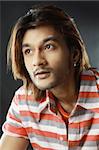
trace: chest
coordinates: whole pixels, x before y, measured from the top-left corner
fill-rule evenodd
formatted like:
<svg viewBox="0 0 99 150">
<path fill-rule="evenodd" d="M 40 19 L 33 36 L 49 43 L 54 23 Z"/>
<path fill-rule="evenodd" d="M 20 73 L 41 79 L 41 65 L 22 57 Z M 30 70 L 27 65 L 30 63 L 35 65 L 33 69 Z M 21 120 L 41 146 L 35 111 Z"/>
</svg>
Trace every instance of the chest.
<svg viewBox="0 0 99 150">
<path fill-rule="evenodd" d="M 73 150 L 83 146 L 84 145 L 88 148 L 92 146 L 94 146 L 94 150 L 97 148 L 99 140 L 99 128 L 98 124 L 99 118 L 98 114 L 91 113 L 90 111 L 86 112 L 85 110 L 74 112 L 76 113 L 65 122 L 62 118 L 61 116 L 55 114 L 55 113 L 48 109 L 46 109 L 40 114 L 38 114 L 35 110 L 35 112 L 28 110 L 24 116 L 23 117 L 23 113 L 21 110 L 22 122 L 25 128 L 33 148 L 38 149 L 43 149 L 45 148 L 50 150 L 51 149 L 55 149 L 70 150 L 74 149 Z"/>
</svg>

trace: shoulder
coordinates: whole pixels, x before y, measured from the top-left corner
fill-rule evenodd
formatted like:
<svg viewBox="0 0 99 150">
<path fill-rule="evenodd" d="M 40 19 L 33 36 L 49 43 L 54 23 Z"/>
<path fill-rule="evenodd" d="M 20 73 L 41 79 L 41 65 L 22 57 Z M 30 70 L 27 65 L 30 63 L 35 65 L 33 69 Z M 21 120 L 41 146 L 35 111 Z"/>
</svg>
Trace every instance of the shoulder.
<svg viewBox="0 0 99 150">
<path fill-rule="evenodd" d="M 99 69 L 93 68 L 92 70 L 94 74 L 95 77 L 98 90 L 98 94 L 99 92 Z"/>
<path fill-rule="evenodd" d="M 99 79 L 99 69 L 95 68 L 91 68 L 90 70 L 92 71 L 96 78 L 97 79 Z"/>
<path fill-rule="evenodd" d="M 96 68 L 90 68 L 87 70 L 83 70 L 81 74 L 81 80 L 83 85 L 87 85 L 96 89 L 97 93 L 99 92 L 99 70 Z"/>
<path fill-rule="evenodd" d="M 87 70 L 83 70 L 82 74 L 81 75 L 80 93 L 79 96 L 80 98 L 79 97 L 80 102 L 79 100 L 81 106 L 85 107 L 84 108 L 92 110 L 94 112 L 99 113 L 99 70 L 95 68 L 90 68 Z"/>
<path fill-rule="evenodd" d="M 82 71 L 82 75 L 86 76 L 87 77 L 96 77 L 94 78 L 99 79 L 99 69 L 95 68 L 89 68 L 88 70 L 84 70 Z"/>
<path fill-rule="evenodd" d="M 96 83 L 98 87 L 98 91 L 99 89 L 99 69 L 95 68 L 90 68 L 89 71 L 90 69 L 92 73 L 95 78 Z"/>
<path fill-rule="evenodd" d="M 24 101 L 24 102 L 28 100 L 28 99 L 32 99 L 33 101 L 33 96 L 31 94 L 32 91 L 27 89 L 24 85 L 22 86 L 21 86 L 16 90 L 14 94 L 13 101 L 11 101 L 17 104 L 19 104 Z"/>
<path fill-rule="evenodd" d="M 21 95 L 26 93 L 26 90 L 24 85 L 22 86 L 21 86 L 15 91 L 15 95 Z"/>
<path fill-rule="evenodd" d="M 33 91 L 27 88 L 23 85 L 24 86 L 19 87 L 15 92 L 15 95 L 31 95 L 32 92 Z"/>
</svg>

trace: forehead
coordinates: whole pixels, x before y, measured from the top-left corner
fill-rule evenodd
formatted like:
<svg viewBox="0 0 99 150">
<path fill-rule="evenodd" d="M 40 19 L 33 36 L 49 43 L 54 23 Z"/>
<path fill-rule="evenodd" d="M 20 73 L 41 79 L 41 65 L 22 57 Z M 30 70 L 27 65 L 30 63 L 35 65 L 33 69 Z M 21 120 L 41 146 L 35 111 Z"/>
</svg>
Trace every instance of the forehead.
<svg viewBox="0 0 99 150">
<path fill-rule="evenodd" d="M 24 43 L 33 42 L 39 42 L 49 37 L 53 37 L 62 38 L 61 34 L 57 31 L 53 28 L 55 27 L 49 26 L 40 26 L 32 29 L 28 29 L 25 33 L 23 39 L 23 45 Z"/>
</svg>

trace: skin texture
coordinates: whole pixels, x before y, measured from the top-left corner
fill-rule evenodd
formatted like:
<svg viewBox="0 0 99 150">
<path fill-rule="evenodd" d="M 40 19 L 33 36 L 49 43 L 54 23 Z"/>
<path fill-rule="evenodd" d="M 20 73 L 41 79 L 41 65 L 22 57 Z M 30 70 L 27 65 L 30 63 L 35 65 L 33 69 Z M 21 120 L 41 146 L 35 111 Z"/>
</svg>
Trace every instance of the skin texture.
<svg viewBox="0 0 99 150">
<path fill-rule="evenodd" d="M 69 74 L 70 61 L 69 58 L 70 57 L 68 49 L 65 44 L 61 36 L 52 29 L 54 28 L 48 27 L 44 27 L 44 26 L 36 29 L 32 29 L 27 31 L 25 34 L 23 41 L 23 53 L 24 57 L 25 65 L 27 69 L 34 84 L 41 90 L 50 89 L 62 83 L 66 80 L 66 74 Z M 40 71 L 41 73 L 40 74 L 35 76 L 35 70 Z M 49 73 L 44 74 L 44 73 L 41 72 L 48 72 Z"/>
<path fill-rule="evenodd" d="M 29 30 L 25 33 L 23 41 L 23 53 L 24 57 L 25 65 L 29 73 L 34 84 L 41 90 L 50 89 L 60 84 L 66 80 L 67 75 L 69 75 L 70 71 L 70 56 L 69 51 L 61 36 L 57 33 L 56 33 L 54 29 L 50 27 L 40 27 L 38 28 Z M 40 75 L 35 76 L 35 70 L 49 72 L 48 76 L 43 77 L 43 74 L 41 78 Z M 57 38 L 55 42 L 53 39 L 54 37 Z M 47 39 L 51 39 L 52 36 L 52 40 L 45 40 Z M 43 41 L 47 41 L 48 42 L 43 42 Z"/>
<path fill-rule="evenodd" d="M 0 150 L 19 150 L 17 149 L 22 150 L 26 150 L 28 146 L 29 143 L 28 140 L 21 138 L 15 138 L 17 137 L 10 136 L 3 134 L 1 139 L 0 142 Z"/>
<path fill-rule="evenodd" d="M 42 90 L 49 89 L 62 103 L 67 110 L 67 111 L 71 111 L 73 109 L 77 97 L 76 84 L 75 73 L 74 75 L 75 70 L 73 64 L 78 61 L 79 51 L 77 50 L 73 51 L 75 52 L 70 52 L 70 51 L 67 46 L 66 43 L 60 33 L 56 32 L 54 28 L 50 26 L 40 26 L 35 29 L 31 29 L 27 30 L 25 34 L 23 39 L 22 50 L 24 58 L 25 66 L 33 82 L 36 86 L 38 88 Z"/>
<path fill-rule="evenodd" d="M 75 70 L 73 65 L 75 61 L 76 63 L 79 57 L 79 51 L 76 50 L 76 54 L 75 56 L 75 52 L 70 52 L 63 38 L 60 33 L 58 33 L 50 26 L 41 26 L 34 29 L 31 29 L 27 30 L 24 36 L 22 45 L 22 49 L 25 65 L 26 68 L 32 80 L 36 87 L 42 90 L 49 89 L 61 103 L 63 107 L 64 107 L 66 111 L 71 112 L 75 104 L 77 97 L 77 93 L 76 89 L 77 79 L 76 81 L 77 75 L 75 77 Z M 19 150 L 26 150 L 26 149 L 28 145 L 28 140 L 22 138 L 7 136 L 9 135 L 3 135 L 1 139 L 0 149 L 5 150 L 12 150 L 10 149 Z"/>
</svg>

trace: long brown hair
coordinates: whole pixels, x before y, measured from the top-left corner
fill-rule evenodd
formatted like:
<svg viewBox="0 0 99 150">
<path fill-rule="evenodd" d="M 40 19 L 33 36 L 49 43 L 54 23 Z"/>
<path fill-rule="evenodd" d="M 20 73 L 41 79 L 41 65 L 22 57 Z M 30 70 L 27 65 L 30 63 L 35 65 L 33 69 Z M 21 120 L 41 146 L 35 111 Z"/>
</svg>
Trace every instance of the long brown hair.
<svg viewBox="0 0 99 150">
<path fill-rule="evenodd" d="M 73 51 L 74 49 L 78 49 L 80 52 L 80 57 L 78 62 L 79 70 L 86 69 L 88 69 L 90 66 L 89 60 L 84 43 L 76 26 L 73 19 L 65 12 L 61 9 L 56 7 L 57 6 L 49 5 L 45 6 L 43 5 L 37 6 L 39 5 L 35 6 L 31 9 L 23 16 L 19 18 L 14 27 L 12 33 L 9 43 L 8 48 L 8 64 L 11 59 L 12 71 L 15 79 L 19 79 L 23 80 L 26 85 L 28 85 L 32 82 L 31 81 L 30 77 L 26 69 L 24 62 L 22 51 L 22 42 L 24 35 L 27 30 L 31 28 L 35 28 L 42 25 L 50 25 L 55 28 L 56 31 L 60 32 L 63 36 L 69 49 L 69 50 Z"/>
</svg>

